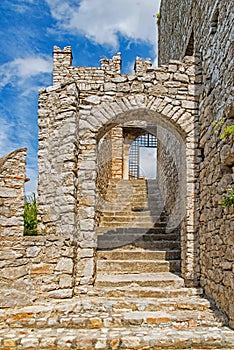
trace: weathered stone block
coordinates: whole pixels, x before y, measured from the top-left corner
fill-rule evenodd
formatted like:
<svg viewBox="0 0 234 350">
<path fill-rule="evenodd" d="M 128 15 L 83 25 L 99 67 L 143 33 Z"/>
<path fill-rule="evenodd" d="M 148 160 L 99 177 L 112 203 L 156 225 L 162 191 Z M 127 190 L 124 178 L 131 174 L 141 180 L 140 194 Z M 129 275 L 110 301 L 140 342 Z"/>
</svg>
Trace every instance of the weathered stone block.
<svg viewBox="0 0 234 350">
<path fill-rule="evenodd" d="M 189 79 L 187 74 L 175 73 L 174 76 L 174 80 L 175 80 L 185 83 L 189 83 Z"/>
<path fill-rule="evenodd" d="M 55 271 L 66 273 L 72 274 L 73 268 L 73 260 L 70 258 L 61 258 L 58 262 L 55 268 Z"/>
<path fill-rule="evenodd" d="M 54 270 L 54 266 L 51 264 L 42 263 L 40 264 L 36 264 L 32 265 L 32 267 L 30 271 L 31 274 L 52 274 Z"/>
<path fill-rule="evenodd" d="M 73 278 L 71 276 L 65 275 L 63 276 L 61 276 L 59 280 L 59 287 L 62 288 L 71 288 L 73 283 Z"/>
</svg>

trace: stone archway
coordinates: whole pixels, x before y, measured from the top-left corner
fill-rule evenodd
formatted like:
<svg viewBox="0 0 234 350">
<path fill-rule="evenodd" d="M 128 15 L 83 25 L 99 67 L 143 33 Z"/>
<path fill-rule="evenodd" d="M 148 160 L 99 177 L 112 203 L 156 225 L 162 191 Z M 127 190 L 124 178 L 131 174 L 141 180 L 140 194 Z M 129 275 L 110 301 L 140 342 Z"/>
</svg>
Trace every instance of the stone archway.
<svg viewBox="0 0 234 350">
<path fill-rule="evenodd" d="M 166 130 L 174 135 L 178 142 L 184 150 L 184 164 L 183 162 L 185 178 L 185 186 L 186 214 L 183 222 L 182 235 L 182 275 L 188 283 L 193 283 L 196 279 L 196 265 L 198 260 L 196 248 L 197 232 L 196 224 L 194 220 L 196 208 L 196 178 L 197 174 L 196 163 L 194 159 L 196 151 L 195 126 L 194 115 L 182 108 L 174 105 L 168 101 L 159 98 L 147 97 L 142 94 L 119 99 L 111 103 L 103 103 L 90 109 L 89 116 L 83 115 L 80 111 L 80 120 L 79 125 L 81 145 L 85 141 L 86 146 L 84 151 L 80 152 L 78 161 L 80 165 L 78 173 L 78 177 L 80 180 L 79 190 L 80 200 L 79 213 L 84 212 L 86 210 L 92 211 L 92 216 L 90 215 L 89 219 L 78 219 L 79 224 L 80 240 L 86 238 L 86 242 L 95 249 L 96 245 L 95 222 L 95 213 L 96 195 L 95 191 L 97 171 L 96 167 L 97 147 L 97 143 L 104 134 L 113 127 L 127 121 L 135 121 L 156 123 L 161 129 L 161 131 Z M 89 172 L 89 190 L 82 181 L 84 172 Z M 88 206 L 82 202 L 86 196 L 90 201 Z M 161 135 L 161 138 L 166 137 Z"/>
<path fill-rule="evenodd" d="M 97 146 L 99 141 L 107 131 L 118 125 L 123 124 L 126 120 L 140 122 L 148 121 L 160 125 L 159 132 L 164 144 L 169 136 L 163 131 L 175 136 L 173 144 L 184 145 L 184 154 L 186 212 L 186 217 L 182 239 L 182 267 L 183 277 L 191 284 L 197 283 L 199 279 L 199 248 L 197 236 L 198 212 L 195 207 L 198 203 L 198 192 L 199 156 L 197 139 L 199 132 L 197 109 L 197 103 L 198 97 L 196 91 L 197 85 L 195 79 L 195 59 L 187 57 L 183 62 L 171 61 L 168 65 L 160 67 L 152 67 L 150 62 L 137 59 L 135 66 L 135 73 L 127 75 L 120 72 L 121 66 L 120 55 L 115 55 L 111 60 L 101 60 L 101 68 L 71 67 L 71 48 L 62 49 L 56 48 L 54 55 L 54 86 L 43 91 L 40 96 L 39 123 L 40 127 L 39 158 L 39 222 L 40 232 L 62 234 L 66 233 L 74 238 L 78 245 L 78 258 L 76 280 L 76 286 L 93 284 L 96 243 L 95 224 L 97 161 Z M 162 155 L 166 148 L 161 148 Z"/>
</svg>

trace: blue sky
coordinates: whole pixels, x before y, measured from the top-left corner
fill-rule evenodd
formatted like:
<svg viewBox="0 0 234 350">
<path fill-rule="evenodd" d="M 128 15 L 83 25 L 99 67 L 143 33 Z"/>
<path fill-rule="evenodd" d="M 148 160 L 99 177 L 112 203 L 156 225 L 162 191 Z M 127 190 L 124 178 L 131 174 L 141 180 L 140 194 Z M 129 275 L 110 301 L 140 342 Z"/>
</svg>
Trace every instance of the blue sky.
<svg viewBox="0 0 234 350">
<path fill-rule="evenodd" d="M 123 63 L 123 73 L 131 72 L 136 56 L 151 58 L 153 63 L 157 61 L 157 29 L 156 20 L 153 16 L 159 12 L 159 0 L 1 0 L 0 5 L 1 20 L 0 25 L 0 42 L 1 46 L 0 65 L 0 157 L 18 148 L 27 147 L 27 175 L 31 180 L 26 186 L 26 193 L 36 192 L 37 174 L 37 110 L 38 90 L 42 87 L 50 86 L 52 79 L 52 52 L 54 44 L 60 47 L 71 45 L 73 52 L 73 66 L 99 66 L 99 60 L 104 57 L 110 58 L 117 52 L 121 51 Z"/>
</svg>

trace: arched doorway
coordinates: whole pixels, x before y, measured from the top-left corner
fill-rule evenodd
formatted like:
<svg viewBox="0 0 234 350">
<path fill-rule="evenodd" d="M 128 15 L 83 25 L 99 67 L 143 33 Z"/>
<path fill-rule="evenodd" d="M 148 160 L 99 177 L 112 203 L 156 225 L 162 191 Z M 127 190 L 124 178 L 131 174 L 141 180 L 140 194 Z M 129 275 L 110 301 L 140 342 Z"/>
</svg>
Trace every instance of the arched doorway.
<svg viewBox="0 0 234 350">
<path fill-rule="evenodd" d="M 89 234 L 90 239 L 88 245 L 97 248 L 97 238 L 98 234 L 97 229 L 99 226 L 100 197 L 109 204 L 109 208 L 113 208 L 113 203 L 100 196 L 99 178 L 104 179 L 104 177 L 100 176 L 102 167 L 99 159 L 100 149 L 105 143 L 103 139 L 108 140 L 108 133 L 111 132 L 116 136 L 114 144 L 118 144 L 120 130 L 127 126 L 141 128 L 145 128 L 150 133 L 147 129 L 150 124 L 157 128 L 158 150 L 158 180 L 160 183 L 162 198 L 162 203 L 169 204 L 170 212 L 167 228 L 168 234 L 180 224 L 181 249 L 182 271 L 182 275 L 188 282 L 193 281 L 196 273 L 194 267 L 198 260 L 198 251 L 195 250 L 194 245 L 196 240 L 195 235 L 195 227 L 192 221 L 188 223 L 187 219 L 190 214 L 194 215 L 196 200 L 196 195 L 194 191 L 194 186 L 196 178 L 196 166 L 191 155 L 195 151 L 196 145 L 194 141 L 195 137 L 194 131 L 189 122 L 188 124 L 189 113 L 179 109 L 176 106 L 176 121 L 156 111 L 157 109 L 162 110 L 159 102 L 151 100 L 149 109 L 145 104 L 144 108 L 136 108 L 135 104 L 126 110 L 126 104 L 130 105 L 132 101 L 129 97 L 129 101 L 118 105 L 123 107 L 122 113 L 119 106 L 116 110 L 104 105 L 92 109 L 93 115 L 98 116 L 105 114 L 105 121 L 102 119 L 96 119 L 95 125 L 87 123 L 87 117 L 84 115 L 84 125 L 81 117 L 80 126 L 82 130 L 82 135 L 85 135 L 85 148 L 91 150 L 83 155 L 80 153 L 79 158 L 80 170 L 78 170 L 78 178 L 80 178 L 79 173 L 89 173 L 92 178 L 93 184 L 89 184 L 89 189 L 82 190 L 82 184 L 79 186 L 81 199 L 79 211 L 83 213 L 83 196 L 91 195 L 89 203 L 93 202 L 94 215 L 92 220 L 90 214 L 88 220 L 90 227 L 92 225 L 96 226 L 96 230 L 87 232 L 86 219 L 79 220 L 80 230 L 80 236 Z M 111 147 L 106 147 L 110 156 L 103 158 L 104 163 L 107 164 L 108 157 L 110 161 L 109 167 L 113 169 L 117 166 L 118 171 L 115 171 L 116 177 L 116 181 L 120 182 L 117 187 L 114 200 L 121 197 L 121 193 L 131 196 L 131 189 L 121 188 L 121 183 L 120 179 L 123 179 L 123 147 L 114 147 L 115 152 L 110 152 Z M 172 187 L 173 189 L 173 201 L 170 200 L 170 193 Z M 87 164 L 91 164 L 92 169 L 88 169 Z M 170 110 L 163 103 L 163 108 Z M 106 110 L 110 112 L 107 117 Z M 171 155 L 173 162 L 169 160 Z M 165 176 L 168 172 L 171 176 Z M 84 203 L 88 202 L 84 197 Z M 162 170 L 168 168 L 167 172 Z M 91 209 L 89 204 L 89 214 Z M 182 116 L 186 115 L 186 119 Z M 107 188 L 104 184 L 103 188 Z M 121 142 L 123 146 L 123 139 Z M 94 193 L 94 186 L 96 189 Z"/>
<path fill-rule="evenodd" d="M 186 217 L 185 200 L 186 177 L 185 144 L 184 140 L 176 128 L 169 127 L 157 118 L 153 119 L 147 115 L 139 113 L 137 121 L 126 120 L 129 116 L 125 115 L 125 123 L 110 125 L 107 131 L 98 139 L 97 152 L 97 162 L 98 166 L 97 179 L 97 229 L 97 249 L 101 251 L 114 250 L 116 254 L 119 248 L 126 251 L 137 249 L 147 251 L 164 253 L 171 272 L 181 273 L 181 237 L 184 233 L 185 227 L 183 223 Z M 146 176 L 141 170 L 141 162 L 145 160 L 140 153 L 142 148 L 154 150 L 154 154 L 146 160 L 149 170 L 155 169 L 153 176 Z M 138 119 L 141 114 L 142 120 Z"/>
</svg>

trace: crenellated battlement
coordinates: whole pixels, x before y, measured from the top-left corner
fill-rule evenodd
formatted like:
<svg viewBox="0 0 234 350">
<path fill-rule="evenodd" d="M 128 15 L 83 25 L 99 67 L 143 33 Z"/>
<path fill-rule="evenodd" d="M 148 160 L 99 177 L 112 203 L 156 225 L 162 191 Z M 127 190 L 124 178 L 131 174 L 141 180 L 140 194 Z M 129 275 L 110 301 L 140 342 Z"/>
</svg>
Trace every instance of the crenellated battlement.
<svg viewBox="0 0 234 350">
<path fill-rule="evenodd" d="M 98 67 L 72 66 L 72 49 L 70 46 L 66 46 L 63 50 L 54 45 L 53 56 L 53 85 L 63 82 L 72 78 L 80 82 L 85 75 L 85 80 L 92 78 L 94 80 L 100 80 L 100 78 L 104 80 L 110 80 L 109 77 L 117 76 L 121 76 L 122 61 L 121 57 L 121 53 L 119 52 L 109 59 L 105 57 L 100 60 L 100 66 Z M 136 57 L 134 68 L 135 74 L 139 74 L 146 73 L 150 69 L 157 69 L 157 67 L 152 67 L 151 59 L 149 58 L 145 60 L 139 57 Z"/>
</svg>

